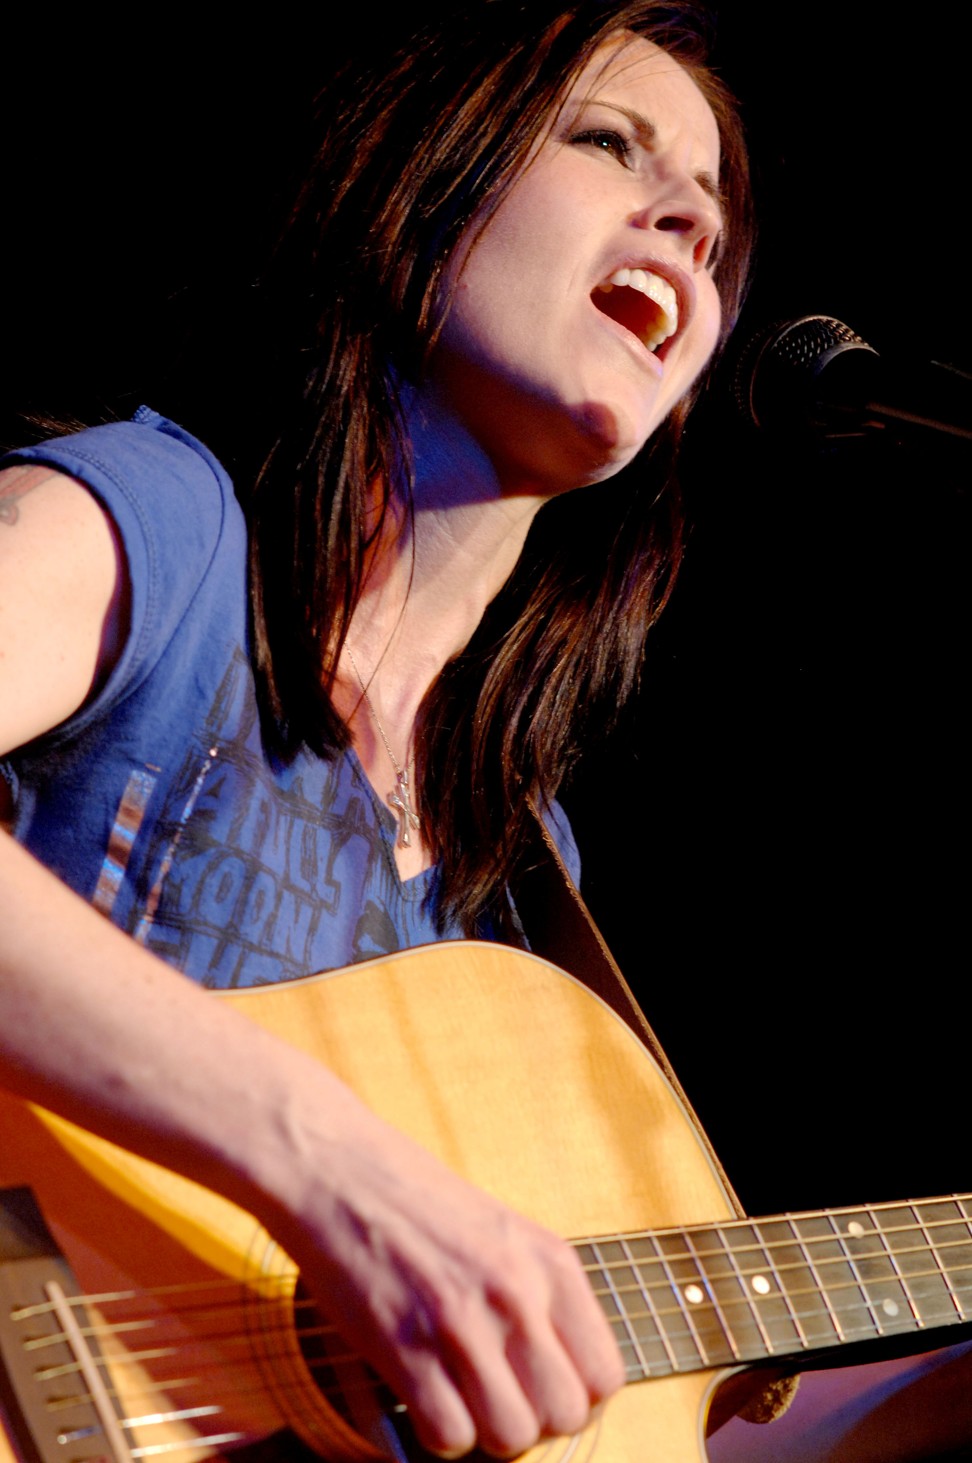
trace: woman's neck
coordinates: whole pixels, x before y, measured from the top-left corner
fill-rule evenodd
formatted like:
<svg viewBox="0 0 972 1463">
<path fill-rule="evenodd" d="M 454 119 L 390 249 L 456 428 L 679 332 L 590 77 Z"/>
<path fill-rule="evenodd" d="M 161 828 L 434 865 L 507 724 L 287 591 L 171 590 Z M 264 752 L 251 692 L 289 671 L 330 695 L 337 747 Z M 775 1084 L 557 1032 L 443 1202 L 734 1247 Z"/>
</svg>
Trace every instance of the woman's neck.
<svg viewBox="0 0 972 1463">
<path fill-rule="evenodd" d="M 355 609 L 333 689 L 336 707 L 349 723 L 357 754 L 376 792 L 384 799 L 395 789 L 402 770 L 414 781 L 415 727 L 421 702 L 447 662 L 468 643 L 489 604 L 512 571 L 542 497 L 528 494 L 506 495 L 491 466 L 474 441 L 414 402 L 408 419 L 413 452 L 413 507 L 410 513 L 396 496 L 391 499 L 368 564 L 362 595 Z M 422 832 L 411 831 L 410 847 L 396 849 L 400 872 L 406 877 L 429 865 L 428 843 Z M 381 485 L 376 485 L 376 510 Z"/>
</svg>

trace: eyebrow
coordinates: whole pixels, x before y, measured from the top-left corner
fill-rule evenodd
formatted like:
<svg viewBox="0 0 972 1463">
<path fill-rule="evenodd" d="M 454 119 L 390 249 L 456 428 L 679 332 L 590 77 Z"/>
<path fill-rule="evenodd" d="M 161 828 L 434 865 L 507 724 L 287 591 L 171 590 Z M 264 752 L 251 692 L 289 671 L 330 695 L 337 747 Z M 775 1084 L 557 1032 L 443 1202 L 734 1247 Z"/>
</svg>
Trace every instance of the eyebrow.
<svg viewBox="0 0 972 1463">
<path fill-rule="evenodd" d="M 651 146 L 657 138 L 657 129 L 654 123 L 637 111 L 620 104 L 599 99 L 592 99 L 626 117 L 634 128 L 643 144 Z M 724 228 L 726 214 L 725 195 L 716 178 L 707 170 L 701 170 L 693 175 L 694 180 L 716 206 L 720 215 L 720 224 Z"/>
</svg>

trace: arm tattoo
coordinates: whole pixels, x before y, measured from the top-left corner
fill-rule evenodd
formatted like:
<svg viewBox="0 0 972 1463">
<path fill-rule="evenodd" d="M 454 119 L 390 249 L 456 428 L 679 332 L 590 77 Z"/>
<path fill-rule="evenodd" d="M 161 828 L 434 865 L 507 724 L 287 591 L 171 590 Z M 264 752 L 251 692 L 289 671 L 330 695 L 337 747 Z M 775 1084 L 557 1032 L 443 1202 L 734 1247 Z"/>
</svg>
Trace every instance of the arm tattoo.
<svg viewBox="0 0 972 1463">
<path fill-rule="evenodd" d="M 24 464 L 12 466 L 0 473 L 0 525 L 14 526 L 19 518 L 19 501 L 29 492 L 51 477 L 52 471 L 44 466 Z"/>
</svg>

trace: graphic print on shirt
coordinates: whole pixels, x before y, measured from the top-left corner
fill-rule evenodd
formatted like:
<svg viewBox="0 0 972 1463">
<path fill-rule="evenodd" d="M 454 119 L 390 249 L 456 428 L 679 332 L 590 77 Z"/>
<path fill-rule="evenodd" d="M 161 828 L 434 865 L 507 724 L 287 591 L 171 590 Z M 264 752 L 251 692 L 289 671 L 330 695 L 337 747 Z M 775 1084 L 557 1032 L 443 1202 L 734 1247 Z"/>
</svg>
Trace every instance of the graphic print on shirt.
<svg viewBox="0 0 972 1463">
<path fill-rule="evenodd" d="M 195 741 L 167 790 L 165 807 L 152 828 L 141 867 L 154 871 L 153 882 L 129 928 L 152 950 L 208 986 L 224 988 L 299 977 L 313 971 L 393 952 L 407 943 L 388 906 L 403 896 L 370 792 L 357 765 L 342 757 L 330 764 L 304 753 L 285 769 L 270 767 L 262 749 L 249 664 L 241 650 L 236 650 L 224 676 L 203 730 L 204 746 Z"/>
</svg>

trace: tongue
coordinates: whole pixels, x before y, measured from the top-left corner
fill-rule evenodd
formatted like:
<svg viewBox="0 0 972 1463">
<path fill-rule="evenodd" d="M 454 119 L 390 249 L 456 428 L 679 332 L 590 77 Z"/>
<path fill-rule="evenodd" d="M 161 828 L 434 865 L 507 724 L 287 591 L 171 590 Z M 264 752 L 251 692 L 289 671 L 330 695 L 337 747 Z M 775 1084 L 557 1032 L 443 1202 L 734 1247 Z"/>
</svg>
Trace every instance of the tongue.
<svg viewBox="0 0 972 1463">
<path fill-rule="evenodd" d="M 610 290 L 596 289 L 591 297 L 597 308 L 630 331 L 644 344 L 654 341 L 658 329 L 666 323 L 664 314 L 660 307 L 641 292 L 625 286 L 614 286 Z"/>
</svg>

